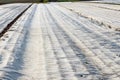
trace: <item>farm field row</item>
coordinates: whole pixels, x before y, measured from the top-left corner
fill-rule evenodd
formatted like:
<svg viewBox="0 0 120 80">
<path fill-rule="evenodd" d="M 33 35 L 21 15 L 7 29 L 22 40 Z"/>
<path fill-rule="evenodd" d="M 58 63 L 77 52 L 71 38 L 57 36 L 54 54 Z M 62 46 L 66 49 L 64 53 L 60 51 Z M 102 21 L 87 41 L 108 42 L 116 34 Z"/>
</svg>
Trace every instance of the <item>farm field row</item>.
<svg viewBox="0 0 120 80">
<path fill-rule="evenodd" d="M 11 4 L 1 5 L 0 8 L 0 34 L 6 26 L 11 22 L 21 13 L 31 4 L 29 3 L 30 4 L 25 4 L 20 3 L 16 4 Z"/>
<path fill-rule="evenodd" d="M 58 3 L 59 5 L 68 9 L 78 14 L 79 15 L 80 15 L 89 19 L 95 23 L 99 24 L 99 25 L 114 29 L 114 30 L 119 31 L 120 29 L 120 25 L 119 27 L 120 23 L 120 10 L 119 12 L 120 6 L 118 5 L 106 4 L 96 3 L 92 3 L 86 2 L 82 3 L 78 2 L 80 3 Z"/>
</svg>

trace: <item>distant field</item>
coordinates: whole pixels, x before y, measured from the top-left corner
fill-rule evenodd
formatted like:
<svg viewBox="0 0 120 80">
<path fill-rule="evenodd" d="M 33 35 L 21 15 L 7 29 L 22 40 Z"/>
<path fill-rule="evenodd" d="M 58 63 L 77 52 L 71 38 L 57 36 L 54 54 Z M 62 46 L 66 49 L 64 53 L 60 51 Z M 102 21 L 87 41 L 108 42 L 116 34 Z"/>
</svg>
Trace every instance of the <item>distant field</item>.
<svg viewBox="0 0 120 80">
<path fill-rule="evenodd" d="M 36 2 L 34 3 L 43 2 L 67 2 L 72 1 L 70 2 L 77 1 L 91 1 L 89 0 L 0 0 L 0 3 L 27 3 L 32 2 L 32 3 Z"/>
</svg>

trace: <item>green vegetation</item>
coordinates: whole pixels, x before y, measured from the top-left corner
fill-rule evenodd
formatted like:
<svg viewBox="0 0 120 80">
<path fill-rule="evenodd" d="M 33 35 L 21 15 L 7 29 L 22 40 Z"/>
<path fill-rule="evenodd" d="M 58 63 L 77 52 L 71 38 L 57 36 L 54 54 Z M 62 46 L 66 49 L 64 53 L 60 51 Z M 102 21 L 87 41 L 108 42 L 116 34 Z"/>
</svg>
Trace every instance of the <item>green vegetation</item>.
<svg viewBox="0 0 120 80">
<path fill-rule="evenodd" d="M 59 2 L 70 2 L 79 1 L 81 0 L 56 0 Z"/>
<path fill-rule="evenodd" d="M 47 0 L 43 0 L 43 3 L 47 3 L 49 1 Z"/>
</svg>

